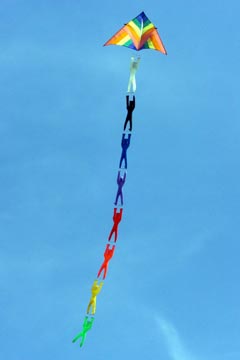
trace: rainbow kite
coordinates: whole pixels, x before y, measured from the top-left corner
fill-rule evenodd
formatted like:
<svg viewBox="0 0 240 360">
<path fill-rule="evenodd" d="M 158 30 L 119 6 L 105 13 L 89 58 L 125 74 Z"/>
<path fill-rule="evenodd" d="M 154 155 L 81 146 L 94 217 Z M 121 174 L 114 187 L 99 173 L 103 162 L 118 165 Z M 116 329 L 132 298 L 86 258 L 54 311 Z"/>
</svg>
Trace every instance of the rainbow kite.
<svg viewBox="0 0 240 360">
<path fill-rule="evenodd" d="M 117 33 L 104 44 L 104 46 L 111 45 L 116 45 L 123 46 L 139 51 L 143 49 L 151 49 L 159 51 L 166 55 L 167 53 L 162 41 L 157 31 L 157 29 L 151 21 L 150 21 L 143 11 L 140 14 L 122 27 Z"/>
<path fill-rule="evenodd" d="M 113 224 L 105 245 L 105 250 L 103 255 L 104 259 L 97 273 L 92 285 L 90 297 L 81 331 L 74 337 L 73 342 L 79 341 L 82 348 L 88 331 L 91 330 L 95 317 L 97 301 L 97 297 L 101 291 L 107 275 L 109 263 L 113 256 L 117 247 L 118 229 L 120 223 L 122 219 L 124 202 L 123 199 L 123 188 L 127 178 L 128 163 L 127 158 L 128 149 L 132 138 L 133 118 L 133 113 L 136 104 L 135 100 L 136 84 L 136 80 L 135 76 L 139 65 L 140 58 L 138 55 L 137 58 L 131 57 L 130 70 L 130 74 L 126 97 L 126 108 L 127 112 L 123 128 L 121 140 L 121 152 L 120 159 L 117 171 L 117 190 L 113 210 Z M 153 49 L 161 52 L 166 55 L 167 53 L 156 29 L 152 22 L 148 19 L 144 12 L 132 20 L 121 29 L 108 41 L 103 45 L 117 45 L 124 46 L 137 51 L 144 49 Z"/>
</svg>

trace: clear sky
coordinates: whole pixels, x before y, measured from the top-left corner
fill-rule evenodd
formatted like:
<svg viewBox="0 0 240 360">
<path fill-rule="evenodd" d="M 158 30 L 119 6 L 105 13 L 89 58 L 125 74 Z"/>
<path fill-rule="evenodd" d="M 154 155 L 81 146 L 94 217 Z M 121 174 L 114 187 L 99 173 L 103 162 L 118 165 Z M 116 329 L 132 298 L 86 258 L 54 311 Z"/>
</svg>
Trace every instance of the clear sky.
<svg viewBox="0 0 240 360">
<path fill-rule="evenodd" d="M 5 360 L 75 360 L 131 359 L 200 360 L 240 360 L 239 254 L 240 221 L 239 158 L 240 149 L 239 72 L 240 55 L 239 24 L 240 4 L 238 0 L 135 1 L 25 0 L 1 0 L 0 5 L 0 251 L 0 357 Z M 70 341 L 81 329 L 90 295 L 92 283 L 102 262 L 107 238 L 112 226 L 113 204 L 117 188 L 116 178 L 121 149 L 121 136 L 126 114 L 125 100 L 132 50 L 115 46 L 102 46 L 119 28 L 143 10 L 157 27 L 168 52 L 168 56 L 149 50 L 141 52 L 141 60 L 137 76 L 136 108 L 134 112 L 132 141 L 128 153 L 128 172 L 124 192 L 124 212 L 115 253 L 103 288 L 98 300 L 95 322 L 82 349 Z"/>
</svg>

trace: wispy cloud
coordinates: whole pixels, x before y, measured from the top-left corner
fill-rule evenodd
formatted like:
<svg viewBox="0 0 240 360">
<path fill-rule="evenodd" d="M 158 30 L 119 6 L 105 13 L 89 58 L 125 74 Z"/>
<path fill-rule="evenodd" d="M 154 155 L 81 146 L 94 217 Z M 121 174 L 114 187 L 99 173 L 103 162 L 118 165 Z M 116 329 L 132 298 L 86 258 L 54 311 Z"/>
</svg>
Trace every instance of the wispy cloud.
<svg viewBox="0 0 240 360">
<path fill-rule="evenodd" d="M 158 316 L 156 319 L 158 328 L 159 328 L 164 338 L 170 358 L 173 360 L 200 360 L 188 350 L 181 337 L 175 326 L 171 323 L 165 319 L 162 318 Z"/>
<path fill-rule="evenodd" d="M 206 244 L 211 238 L 212 236 L 212 232 L 210 231 L 204 231 L 197 234 L 192 238 L 188 239 L 188 241 L 186 241 L 186 246 L 182 249 L 181 253 L 181 257 L 184 259 L 192 258 L 194 256 L 201 252 Z"/>
</svg>

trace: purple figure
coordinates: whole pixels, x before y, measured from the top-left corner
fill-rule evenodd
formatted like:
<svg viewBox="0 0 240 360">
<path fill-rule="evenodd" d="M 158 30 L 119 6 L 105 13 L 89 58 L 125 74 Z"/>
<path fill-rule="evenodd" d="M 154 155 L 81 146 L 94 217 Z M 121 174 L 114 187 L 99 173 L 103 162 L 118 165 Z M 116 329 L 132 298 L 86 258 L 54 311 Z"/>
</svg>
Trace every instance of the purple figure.
<svg viewBox="0 0 240 360">
<path fill-rule="evenodd" d="M 118 199 L 120 196 L 121 200 L 121 205 L 123 205 L 123 196 L 122 189 L 126 179 L 126 172 L 125 172 L 123 177 L 120 176 L 120 171 L 118 171 L 118 175 L 117 179 L 118 189 L 115 202 L 114 204 L 117 205 Z"/>
<path fill-rule="evenodd" d="M 125 134 L 122 135 L 122 140 L 121 144 L 122 148 L 122 152 L 119 166 L 120 169 L 123 161 L 124 159 L 125 165 L 124 169 L 127 169 L 127 150 L 130 145 L 131 133 L 130 135 L 129 133 L 127 138 L 125 138 Z"/>
<path fill-rule="evenodd" d="M 126 102 L 127 112 L 128 110 L 124 126 L 124 130 L 126 130 L 127 123 L 129 122 L 129 131 L 132 131 L 132 114 L 134 110 L 135 106 L 135 96 L 133 96 L 133 100 L 130 100 L 129 102 L 129 95 L 127 95 L 126 98 Z"/>
</svg>

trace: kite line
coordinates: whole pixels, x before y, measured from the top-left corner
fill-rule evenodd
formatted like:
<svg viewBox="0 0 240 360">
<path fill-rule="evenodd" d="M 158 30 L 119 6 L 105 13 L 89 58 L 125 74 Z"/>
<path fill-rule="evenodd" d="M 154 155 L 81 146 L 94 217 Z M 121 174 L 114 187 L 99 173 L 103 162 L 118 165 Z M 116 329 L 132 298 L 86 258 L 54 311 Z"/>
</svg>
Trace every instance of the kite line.
<svg viewBox="0 0 240 360">
<path fill-rule="evenodd" d="M 80 339 L 80 348 L 84 344 L 87 333 L 92 327 L 95 318 L 97 298 L 102 289 L 108 270 L 109 263 L 114 254 L 118 236 L 118 228 L 122 218 L 124 201 L 123 192 L 123 188 L 126 181 L 128 164 L 127 159 L 128 149 L 131 143 L 133 123 L 133 114 L 136 104 L 135 91 L 136 93 L 136 74 L 140 60 L 140 56 L 135 57 L 132 55 L 130 65 L 130 73 L 126 97 L 126 105 L 127 113 L 123 128 L 121 143 L 122 152 L 120 158 L 116 181 L 117 183 L 117 191 L 114 203 L 113 214 L 113 224 L 105 248 L 103 262 L 99 269 L 91 289 L 91 296 L 88 305 L 81 332 L 76 335 L 72 341 L 73 343 Z M 147 17 L 143 11 L 140 14 L 125 25 L 111 38 L 103 46 L 112 45 L 117 45 L 124 46 L 137 51 L 144 49 L 151 49 L 159 51 L 166 55 L 167 53 L 165 48 L 155 26 Z"/>
</svg>

